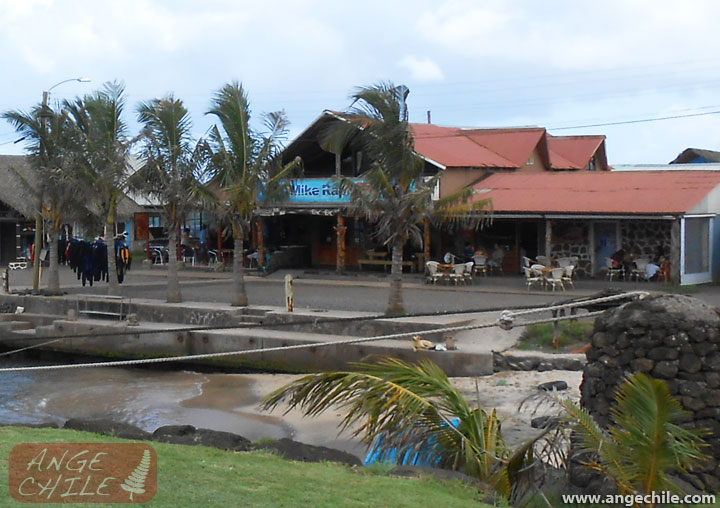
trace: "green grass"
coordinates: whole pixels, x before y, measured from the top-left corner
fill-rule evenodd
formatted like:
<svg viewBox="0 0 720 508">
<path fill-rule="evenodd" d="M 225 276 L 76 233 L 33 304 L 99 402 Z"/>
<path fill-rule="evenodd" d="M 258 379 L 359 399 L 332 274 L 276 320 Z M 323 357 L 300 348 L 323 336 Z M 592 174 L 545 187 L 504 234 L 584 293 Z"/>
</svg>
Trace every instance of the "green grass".
<svg viewBox="0 0 720 508">
<path fill-rule="evenodd" d="M 518 349 L 529 350 L 555 350 L 553 343 L 554 333 L 552 324 L 547 323 L 543 324 L 530 325 L 526 327 L 518 343 Z M 589 342 L 593 327 L 593 322 L 589 321 L 576 320 L 561 322 L 559 326 L 560 331 L 559 336 L 559 349 L 566 349 L 571 348 L 574 346 L 581 346 Z"/>
<path fill-rule="evenodd" d="M 158 491 L 156 497 L 144 506 L 159 507 L 349 507 L 410 507 L 433 506 L 456 507 L 488 507 L 478 501 L 485 495 L 459 481 L 441 482 L 430 479 L 406 479 L 389 477 L 381 467 L 371 470 L 364 468 L 355 469 L 332 463 L 304 463 L 287 461 L 267 452 L 236 453 L 198 446 L 186 446 L 151 442 L 158 455 Z M 91 433 L 53 429 L 33 429 L 18 427 L 0 427 L 0 479 L 0 507 L 44 506 L 16 502 L 8 493 L 8 457 L 13 445 L 29 442 L 125 442 L 123 440 Z M 86 507 L 110 506 L 99 504 L 71 504 Z"/>
</svg>

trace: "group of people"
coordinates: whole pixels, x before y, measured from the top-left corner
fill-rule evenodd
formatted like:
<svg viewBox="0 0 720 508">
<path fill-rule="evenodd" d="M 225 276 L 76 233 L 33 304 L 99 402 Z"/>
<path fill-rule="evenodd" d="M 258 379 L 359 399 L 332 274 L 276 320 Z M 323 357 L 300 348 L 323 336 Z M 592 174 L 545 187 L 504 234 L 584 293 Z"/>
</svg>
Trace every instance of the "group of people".
<svg viewBox="0 0 720 508">
<path fill-rule="evenodd" d="M 481 248 L 475 249 L 471 244 L 467 243 L 464 249 L 462 258 L 449 252 L 444 255 L 443 260 L 446 264 L 450 264 L 455 263 L 458 258 L 466 262 L 474 261 L 481 256 L 485 256 L 487 266 L 493 268 L 501 268 L 505 255 L 505 251 L 499 244 L 495 243 L 493 249 L 489 252 Z"/>
<path fill-rule="evenodd" d="M 657 280 L 661 273 L 669 269 L 669 261 L 666 257 L 665 252 L 665 248 L 663 244 L 659 244 L 656 248 L 652 259 L 647 264 L 645 270 L 647 279 L 652 281 Z M 638 253 L 633 250 L 628 250 L 623 246 L 611 256 L 612 264 L 612 268 L 617 269 L 623 269 L 626 277 L 634 270 L 638 268 L 636 262 L 638 258 Z"/>
</svg>

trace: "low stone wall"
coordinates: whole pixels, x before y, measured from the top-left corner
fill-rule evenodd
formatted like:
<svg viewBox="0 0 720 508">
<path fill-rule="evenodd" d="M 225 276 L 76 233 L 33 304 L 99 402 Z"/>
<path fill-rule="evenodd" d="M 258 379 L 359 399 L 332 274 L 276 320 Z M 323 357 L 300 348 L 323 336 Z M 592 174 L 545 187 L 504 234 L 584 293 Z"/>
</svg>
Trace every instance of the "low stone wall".
<svg viewBox="0 0 720 508">
<path fill-rule="evenodd" d="M 689 412 L 683 423 L 686 427 L 708 429 L 711 433 L 706 439 L 710 446 L 707 452 L 713 457 L 685 479 L 699 489 L 715 492 L 720 491 L 720 318 L 714 309 L 694 298 L 677 295 L 665 295 L 627 304 L 609 312 L 596 321 L 591 347 L 587 354 L 587 363 L 581 388 L 581 403 L 604 427 L 610 423 L 610 411 L 618 385 L 631 373 L 643 372 L 667 382 L 672 394 L 678 398 L 685 409 Z"/>
</svg>

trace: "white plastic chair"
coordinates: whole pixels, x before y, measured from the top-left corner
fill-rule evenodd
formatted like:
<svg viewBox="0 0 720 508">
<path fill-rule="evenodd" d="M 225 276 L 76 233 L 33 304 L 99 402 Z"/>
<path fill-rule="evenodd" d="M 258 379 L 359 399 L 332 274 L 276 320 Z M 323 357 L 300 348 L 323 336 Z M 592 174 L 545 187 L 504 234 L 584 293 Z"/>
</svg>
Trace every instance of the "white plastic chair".
<svg viewBox="0 0 720 508">
<path fill-rule="evenodd" d="M 553 268 L 550 273 L 546 278 L 546 283 L 551 286 L 554 293 L 556 288 L 558 285 L 564 292 L 563 276 L 565 272 L 565 268 Z"/>
<path fill-rule="evenodd" d="M 551 262 L 549 256 L 539 255 L 535 258 L 537 259 L 537 263 L 547 267 L 547 266 L 551 266 Z"/>
<path fill-rule="evenodd" d="M 450 274 L 450 278 L 456 285 L 460 283 L 465 284 L 466 282 L 465 276 L 466 264 L 456 264 L 452 266 L 452 271 Z"/>
<path fill-rule="evenodd" d="M 465 266 L 464 275 L 466 285 L 467 283 L 472 284 L 473 278 L 473 272 L 474 262 L 470 261 L 465 263 Z"/>
<path fill-rule="evenodd" d="M 574 288 L 574 284 L 572 279 L 575 267 L 573 265 L 569 265 L 569 266 L 564 267 L 564 273 L 562 277 L 562 280 L 563 284 L 568 284 Z"/>
<path fill-rule="evenodd" d="M 427 272 L 426 283 L 431 283 L 436 284 L 438 280 L 442 278 L 441 274 L 438 271 L 438 267 L 439 263 L 436 261 L 427 261 L 426 266 Z"/>
<path fill-rule="evenodd" d="M 525 282 L 527 287 L 528 293 L 532 284 L 536 284 L 541 287 L 542 287 L 544 283 L 544 279 L 542 275 L 534 273 L 529 267 L 523 267 L 523 271 L 525 276 Z"/>
<path fill-rule="evenodd" d="M 634 276 L 638 282 L 640 279 L 647 280 L 647 266 L 650 260 L 642 258 L 634 260 L 636 267 L 631 271 L 630 278 L 631 282 L 633 277 Z"/>
<path fill-rule="evenodd" d="M 571 265 L 572 263 L 570 258 L 568 257 L 560 257 L 562 258 L 558 258 L 557 263 L 559 267 L 564 268 Z"/>
<path fill-rule="evenodd" d="M 473 270 L 475 274 L 482 272 L 484 276 L 487 276 L 487 255 L 474 255 L 473 258 L 474 265 Z"/>
</svg>

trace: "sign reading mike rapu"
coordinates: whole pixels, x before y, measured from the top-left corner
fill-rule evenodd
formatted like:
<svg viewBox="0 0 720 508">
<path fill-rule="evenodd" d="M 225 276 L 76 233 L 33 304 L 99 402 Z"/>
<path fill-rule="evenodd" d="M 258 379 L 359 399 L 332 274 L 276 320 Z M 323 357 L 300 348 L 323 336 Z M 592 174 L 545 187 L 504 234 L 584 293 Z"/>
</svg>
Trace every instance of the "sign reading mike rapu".
<svg viewBox="0 0 720 508">
<path fill-rule="evenodd" d="M 296 179 L 291 181 L 291 190 L 289 198 L 289 202 L 294 203 L 345 203 L 350 202 L 350 194 L 341 194 L 338 183 L 330 179 Z"/>
</svg>

